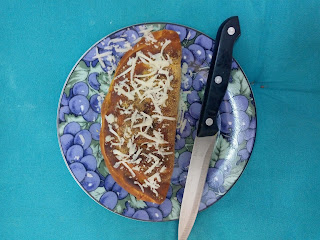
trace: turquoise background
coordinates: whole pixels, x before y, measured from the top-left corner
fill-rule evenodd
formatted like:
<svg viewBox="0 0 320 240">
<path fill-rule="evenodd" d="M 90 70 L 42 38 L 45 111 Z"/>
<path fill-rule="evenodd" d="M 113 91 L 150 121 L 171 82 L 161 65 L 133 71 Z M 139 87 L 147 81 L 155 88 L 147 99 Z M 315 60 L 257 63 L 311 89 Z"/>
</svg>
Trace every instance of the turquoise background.
<svg viewBox="0 0 320 240">
<path fill-rule="evenodd" d="M 209 1 L 173 1 L 168 0 L 154 1 L 149 0 L 137 1 L 1 1 L 0 16 L 0 145 L 0 215 L 0 239 L 132 239 L 147 240 L 177 239 L 178 221 L 159 223 L 139 222 L 119 216 L 101 207 L 85 194 L 73 179 L 64 163 L 58 144 L 56 130 L 56 113 L 61 90 L 70 71 L 82 54 L 92 45 L 106 35 L 118 29 L 135 23 L 164 21 L 182 24 L 195 28 L 213 37 L 220 23 L 229 16 L 239 15 L 242 33 L 235 47 L 234 56 L 242 66 L 252 85 L 258 112 L 258 130 L 256 143 L 249 164 L 238 182 L 222 200 L 199 214 L 189 239 L 320 239 L 320 85 L 320 1 Z"/>
</svg>

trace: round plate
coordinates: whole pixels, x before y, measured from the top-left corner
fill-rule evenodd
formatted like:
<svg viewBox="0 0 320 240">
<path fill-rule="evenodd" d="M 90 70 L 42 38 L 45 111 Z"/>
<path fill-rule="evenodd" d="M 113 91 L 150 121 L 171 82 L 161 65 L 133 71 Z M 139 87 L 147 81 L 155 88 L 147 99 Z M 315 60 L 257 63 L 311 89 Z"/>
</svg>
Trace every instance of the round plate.
<svg viewBox="0 0 320 240">
<path fill-rule="evenodd" d="M 57 125 L 59 144 L 66 163 L 74 178 L 86 193 L 99 204 L 116 213 L 130 218 L 148 221 L 166 221 L 178 219 L 195 135 L 197 122 L 200 114 L 202 97 L 204 93 L 214 41 L 204 34 L 196 30 L 181 25 L 162 23 L 151 23 L 127 27 L 105 37 L 89 49 L 76 64 L 69 75 L 63 88 L 59 103 Z M 138 200 L 119 186 L 113 179 L 105 165 L 100 149 L 99 136 L 101 121 L 100 107 L 107 92 L 115 71 L 115 67 L 123 55 L 119 49 L 129 45 L 133 46 L 138 38 L 142 36 L 139 30 L 150 28 L 154 31 L 164 29 L 174 30 L 178 33 L 183 47 L 181 95 L 179 109 L 179 122 L 177 128 L 175 148 L 175 161 L 171 184 L 166 200 L 160 205 Z M 210 164 L 200 206 L 199 211 L 206 209 L 226 194 L 229 189 L 233 186 L 243 171 L 252 152 L 256 133 L 256 114 L 255 105 L 251 88 L 247 79 L 237 62 L 233 60 L 231 74 L 227 92 L 221 105 L 218 118 L 220 131 Z M 112 55 L 102 54 L 107 51 L 112 51 Z"/>
</svg>

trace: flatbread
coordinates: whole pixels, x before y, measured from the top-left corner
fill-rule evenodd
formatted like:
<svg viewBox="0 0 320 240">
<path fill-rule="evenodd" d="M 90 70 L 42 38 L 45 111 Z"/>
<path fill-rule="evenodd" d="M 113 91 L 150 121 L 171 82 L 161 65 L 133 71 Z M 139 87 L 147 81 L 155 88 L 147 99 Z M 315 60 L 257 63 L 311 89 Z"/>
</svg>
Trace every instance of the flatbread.
<svg viewBox="0 0 320 240">
<path fill-rule="evenodd" d="M 181 47 L 179 36 L 175 31 L 167 30 L 161 30 L 146 35 L 130 50 L 123 56 L 118 65 L 107 95 L 104 100 L 101 110 L 102 124 L 100 135 L 101 150 L 107 167 L 111 175 L 119 185 L 138 199 L 153 202 L 160 204 L 165 200 L 170 183 L 174 162 L 174 150 L 181 79 Z"/>
</svg>

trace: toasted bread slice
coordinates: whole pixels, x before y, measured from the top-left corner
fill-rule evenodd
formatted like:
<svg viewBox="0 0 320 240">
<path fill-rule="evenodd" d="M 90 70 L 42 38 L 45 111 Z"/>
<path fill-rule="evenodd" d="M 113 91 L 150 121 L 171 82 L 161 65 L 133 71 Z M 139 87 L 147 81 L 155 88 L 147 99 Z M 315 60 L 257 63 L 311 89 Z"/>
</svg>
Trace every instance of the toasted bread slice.
<svg viewBox="0 0 320 240">
<path fill-rule="evenodd" d="M 169 187 L 174 164 L 174 150 L 178 108 L 181 80 L 181 47 L 179 36 L 175 31 L 163 30 L 145 35 L 136 45 L 123 56 L 118 65 L 107 95 L 104 100 L 101 110 L 102 124 L 100 135 L 101 150 L 108 170 L 118 184 L 138 199 L 153 202 L 160 204 L 164 201 Z"/>
</svg>

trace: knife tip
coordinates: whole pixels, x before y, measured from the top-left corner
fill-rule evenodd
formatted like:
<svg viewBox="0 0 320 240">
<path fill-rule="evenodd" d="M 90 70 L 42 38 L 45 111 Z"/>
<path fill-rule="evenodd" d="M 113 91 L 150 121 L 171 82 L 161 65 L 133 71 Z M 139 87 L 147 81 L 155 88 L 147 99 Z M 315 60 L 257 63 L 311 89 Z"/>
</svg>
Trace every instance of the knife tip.
<svg viewBox="0 0 320 240">
<path fill-rule="evenodd" d="M 182 228 L 179 224 L 178 235 L 178 240 L 187 240 L 188 237 L 190 232 L 186 231 L 186 229 L 182 229 Z"/>
<path fill-rule="evenodd" d="M 178 236 L 178 240 L 187 240 L 187 238 L 183 236 L 179 235 Z"/>
</svg>

